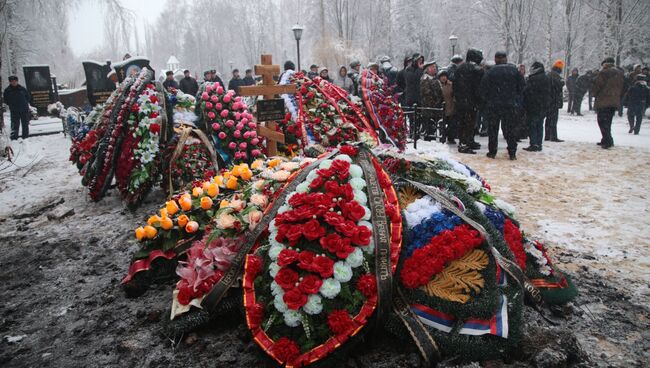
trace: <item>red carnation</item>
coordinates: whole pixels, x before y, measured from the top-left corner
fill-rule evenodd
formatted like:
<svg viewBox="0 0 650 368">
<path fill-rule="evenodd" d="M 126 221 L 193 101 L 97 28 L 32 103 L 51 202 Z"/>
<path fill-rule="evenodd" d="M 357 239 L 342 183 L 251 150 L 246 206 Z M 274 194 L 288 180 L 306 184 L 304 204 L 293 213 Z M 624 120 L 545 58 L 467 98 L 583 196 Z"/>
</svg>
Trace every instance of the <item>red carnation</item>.
<svg viewBox="0 0 650 368">
<path fill-rule="evenodd" d="M 283 266 L 281 267 L 287 266 L 298 260 L 298 253 L 296 250 L 290 249 L 284 249 L 279 253 L 278 258 L 278 265 Z"/>
<path fill-rule="evenodd" d="M 249 255 L 247 259 L 247 271 L 250 272 L 253 277 L 257 276 L 261 270 L 263 265 L 262 264 L 262 260 L 259 256 L 253 255 Z"/>
<path fill-rule="evenodd" d="M 153 104 L 154 103 L 158 102 L 158 99 L 156 95 L 152 95 L 150 96 L 150 100 Z"/>
<path fill-rule="evenodd" d="M 156 123 L 151 123 L 149 127 L 151 133 L 155 134 L 159 134 L 161 129 L 160 125 Z"/>
<path fill-rule="evenodd" d="M 289 362 L 298 357 L 300 353 L 300 350 L 298 346 L 294 341 L 289 339 L 285 337 L 281 337 L 272 345 L 271 350 L 272 354 L 278 359 L 283 362 Z"/>
<path fill-rule="evenodd" d="M 355 201 L 351 201 L 342 206 L 343 214 L 350 220 L 357 222 L 363 217 L 365 216 L 365 210 L 359 203 Z"/>
<path fill-rule="evenodd" d="M 131 111 L 135 113 L 139 112 L 139 105 L 137 104 L 133 104 L 131 110 Z"/>
<path fill-rule="evenodd" d="M 152 119 L 154 119 L 158 117 L 159 116 L 158 112 L 155 112 L 155 111 L 151 113 L 149 117 Z"/>
<path fill-rule="evenodd" d="M 305 305 L 308 300 L 308 295 L 301 292 L 297 287 L 286 292 L 283 296 L 283 300 L 289 309 L 296 310 Z"/>
<path fill-rule="evenodd" d="M 358 153 L 358 148 L 349 145 L 345 145 L 340 148 L 340 152 L 343 154 L 346 154 L 352 157 L 355 157 Z"/>
<path fill-rule="evenodd" d="M 284 267 L 280 269 L 277 273 L 275 277 L 275 281 L 285 290 L 289 290 L 295 288 L 297 282 L 299 278 L 299 276 L 297 272 L 289 268 Z"/>
<path fill-rule="evenodd" d="M 376 279 L 373 275 L 369 274 L 365 274 L 358 278 L 357 284 L 357 288 L 367 299 L 377 294 L 377 290 Z"/>
<path fill-rule="evenodd" d="M 334 212 L 327 212 L 324 216 L 325 221 L 330 225 L 336 227 L 341 225 L 344 224 L 345 220 L 343 216 L 338 214 Z"/>
<path fill-rule="evenodd" d="M 299 267 L 304 270 L 308 271 L 312 270 L 312 263 L 314 259 L 315 255 L 316 254 L 310 251 L 301 251 L 298 257 L 299 264 L 298 262 L 298 267 Z"/>
<path fill-rule="evenodd" d="M 179 290 L 177 297 L 180 304 L 184 305 L 188 305 L 191 301 L 193 298 L 193 294 L 191 288 L 188 286 L 183 286 L 185 287 L 180 287 Z"/>
<path fill-rule="evenodd" d="M 304 227 L 299 225 L 294 225 L 289 227 L 288 231 L 286 232 L 286 236 L 292 246 L 296 244 L 302 235 L 303 235 Z"/>
<path fill-rule="evenodd" d="M 333 310 L 328 316 L 327 323 L 330 329 L 334 334 L 339 335 L 348 334 L 354 328 L 354 324 L 349 314 L 346 310 Z"/>
<path fill-rule="evenodd" d="M 254 304 L 247 307 L 247 312 L 250 325 L 251 328 L 254 329 L 260 326 L 264 313 L 264 306 L 258 302 Z"/>
<path fill-rule="evenodd" d="M 328 257 L 324 256 L 315 256 L 312 265 L 312 270 L 318 273 L 323 278 L 327 278 L 332 276 L 333 274 L 334 261 Z"/>
<path fill-rule="evenodd" d="M 349 175 L 349 173 L 350 163 L 346 161 L 340 160 L 334 160 L 331 165 L 330 170 L 334 171 L 338 175 L 340 179 L 344 180 L 345 178 L 346 180 Z"/>
<path fill-rule="evenodd" d="M 322 279 L 315 275 L 310 274 L 302 278 L 297 288 L 303 293 L 306 294 L 314 294 L 318 292 L 323 283 Z"/>
<path fill-rule="evenodd" d="M 352 243 L 357 244 L 355 245 L 365 246 L 369 244 L 372 233 L 366 226 L 357 226 L 355 231 L 352 237 Z"/>
<path fill-rule="evenodd" d="M 311 241 L 315 240 L 325 235 L 325 230 L 316 219 L 312 219 L 306 223 L 302 226 L 302 231 L 305 237 L 306 238 Z"/>
</svg>

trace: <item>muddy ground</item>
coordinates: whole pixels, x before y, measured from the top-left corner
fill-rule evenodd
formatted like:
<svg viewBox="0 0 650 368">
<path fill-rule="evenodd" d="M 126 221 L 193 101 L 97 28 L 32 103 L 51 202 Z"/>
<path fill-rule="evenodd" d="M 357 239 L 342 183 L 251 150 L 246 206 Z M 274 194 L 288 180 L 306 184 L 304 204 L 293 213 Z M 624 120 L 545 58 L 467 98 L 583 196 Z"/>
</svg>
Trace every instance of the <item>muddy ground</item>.
<svg viewBox="0 0 650 368">
<path fill-rule="evenodd" d="M 171 291 L 171 285 L 160 286 L 135 299 L 127 299 L 118 285 L 128 266 L 130 256 L 136 247 L 132 240 L 132 230 L 164 201 L 160 191 L 154 192 L 135 214 L 125 210 L 114 195 L 99 203 L 89 202 L 74 168 L 67 164 L 67 141 L 61 136 L 32 138 L 34 145 L 40 144 L 47 154 L 35 167 L 22 169 L 0 178 L 0 314 L 0 367 L 211 367 L 266 366 L 267 362 L 235 316 L 174 343 L 160 333 L 161 320 L 167 318 Z M 555 313 L 561 316 L 559 326 L 551 326 L 531 309 L 527 309 L 528 331 L 520 353 L 508 361 L 480 362 L 486 366 L 537 367 L 573 366 L 622 367 L 647 366 L 650 361 L 650 317 L 647 300 L 648 269 L 639 270 L 641 276 L 633 275 L 636 260 L 628 258 L 623 277 L 612 269 L 611 276 L 599 268 L 607 265 L 607 258 L 587 248 L 570 250 L 555 245 L 553 254 L 573 278 L 581 293 L 575 303 Z M 477 157 L 467 162 L 488 178 L 499 195 L 518 193 L 518 198 L 506 198 L 520 208 L 519 220 L 544 235 L 545 228 L 536 221 L 542 209 L 532 209 L 533 198 L 524 189 L 531 185 L 517 177 L 493 176 L 510 165 L 510 161 L 484 162 Z M 416 367 L 421 365 L 419 357 L 410 345 L 385 336 L 356 350 L 343 365 L 349 367 Z M 570 166 L 570 162 L 551 156 L 549 164 Z M 645 289 L 624 287 L 629 282 L 645 284 Z M 575 150 L 591 149 L 591 145 L 572 143 Z M 650 154 L 644 151 L 639 153 L 647 164 Z M 648 244 L 638 244 L 646 258 Z M 459 360 L 450 360 L 444 366 L 460 364 Z"/>
</svg>

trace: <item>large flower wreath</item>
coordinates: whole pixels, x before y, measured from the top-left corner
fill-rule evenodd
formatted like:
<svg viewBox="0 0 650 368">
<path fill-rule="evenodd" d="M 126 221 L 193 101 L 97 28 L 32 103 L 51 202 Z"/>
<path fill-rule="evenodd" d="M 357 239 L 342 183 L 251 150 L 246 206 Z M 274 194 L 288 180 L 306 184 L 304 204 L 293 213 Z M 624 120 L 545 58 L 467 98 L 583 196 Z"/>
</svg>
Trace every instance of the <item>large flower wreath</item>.
<svg viewBox="0 0 650 368">
<path fill-rule="evenodd" d="M 363 70 L 361 74 L 360 88 L 362 93 L 363 100 L 372 121 L 374 122 L 376 129 L 380 130 L 384 139 L 402 151 L 406 148 L 406 139 L 408 135 L 408 128 L 402 111 L 393 95 L 384 91 L 383 79 L 376 74 L 368 70 Z"/>
</svg>

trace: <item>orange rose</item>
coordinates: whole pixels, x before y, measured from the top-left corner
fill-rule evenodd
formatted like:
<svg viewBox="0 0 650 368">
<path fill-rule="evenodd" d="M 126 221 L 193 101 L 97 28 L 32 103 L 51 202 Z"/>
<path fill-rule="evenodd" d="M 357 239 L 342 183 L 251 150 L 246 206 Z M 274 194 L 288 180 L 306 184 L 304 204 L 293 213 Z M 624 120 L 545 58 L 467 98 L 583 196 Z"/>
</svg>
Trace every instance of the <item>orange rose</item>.
<svg viewBox="0 0 650 368">
<path fill-rule="evenodd" d="M 241 169 L 239 165 L 236 165 L 232 167 L 231 173 L 232 175 L 238 177 L 241 175 Z"/>
<path fill-rule="evenodd" d="M 186 232 L 191 233 L 193 233 L 197 231 L 199 227 L 199 224 L 195 221 L 190 221 L 186 224 L 185 228 Z"/>
<path fill-rule="evenodd" d="M 204 183 L 203 181 L 202 188 L 204 192 L 208 191 L 208 190 L 210 183 L 209 181 L 205 181 Z"/>
<path fill-rule="evenodd" d="M 222 186 L 223 184 L 224 177 L 220 175 L 213 177 L 215 183 L 219 186 Z"/>
<path fill-rule="evenodd" d="M 194 187 L 192 191 L 192 195 L 195 197 L 199 197 L 202 193 L 203 195 L 203 189 L 199 187 Z"/>
<path fill-rule="evenodd" d="M 251 169 L 252 169 L 256 170 L 261 168 L 263 163 L 263 161 L 259 159 L 257 160 L 255 160 L 251 165 Z"/>
<path fill-rule="evenodd" d="M 224 200 L 221 201 L 220 204 L 219 208 L 222 209 L 220 208 L 228 207 L 230 204 L 230 202 L 224 199 Z"/>
<path fill-rule="evenodd" d="M 178 212 L 179 211 L 179 207 L 175 200 L 171 200 L 166 202 L 166 208 L 168 215 L 172 215 L 172 216 Z"/>
<path fill-rule="evenodd" d="M 269 161 L 268 166 L 269 168 L 273 168 L 282 162 L 280 159 L 279 159 L 276 158 Z"/>
<path fill-rule="evenodd" d="M 226 186 L 227 188 L 232 190 L 236 189 L 238 185 L 238 181 L 236 177 L 232 176 L 230 178 L 229 176 Z"/>
<path fill-rule="evenodd" d="M 153 226 L 156 222 L 159 222 L 161 218 L 157 215 L 154 215 L 150 216 L 147 222 L 147 223 L 149 226 Z"/>
<path fill-rule="evenodd" d="M 135 234 L 136 238 L 138 241 L 142 241 L 145 237 L 146 236 L 145 231 L 143 227 L 139 227 L 135 229 Z"/>
<path fill-rule="evenodd" d="M 189 219 L 187 215 L 180 215 L 177 220 L 178 226 L 182 228 L 186 226 L 186 225 L 189 221 Z"/>
<path fill-rule="evenodd" d="M 249 181 L 252 177 L 252 172 L 250 169 L 246 168 L 241 171 L 241 175 L 240 175 L 243 180 Z"/>
<path fill-rule="evenodd" d="M 155 227 L 148 225 L 144 227 L 145 236 L 149 239 L 153 239 L 157 234 L 157 231 Z"/>
<path fill-rule="evenodd" d="M 159 210 L 161 219 L 169 216 L 168 212 L 166 208 L 162 208 Z"/>
<path fill-rule="evenodd" d="M 212 208 L 213 202 L 211 198 L 206 196 L 204 197 L 202 197 L 201 200 L 200 204 L 202 209 L 207 210 L 213 209 Z"/>
<path fill-rule="evenodd" d="M 210 197 L 216 197 L 219 193 L 219 189 L 217 184 L 215 183 L 209 183 L 208 187 L 207 192 Z"/>
<path fill-rule="evenodd" d="M 189 197 L 184 197 L 186 196 L 182 197 L 181 197 L 179 201 L 180 205 L 184 212 L 185 211 L 190 211 L 192 208 L 192 199 Z"/>
<path fill-rule="evenodd" d="M 171 230 L 173 227 L 173 221 L 168 217 L 163 217 L 160 222 L 161 228 L 165 230 Z"/>
</svg>

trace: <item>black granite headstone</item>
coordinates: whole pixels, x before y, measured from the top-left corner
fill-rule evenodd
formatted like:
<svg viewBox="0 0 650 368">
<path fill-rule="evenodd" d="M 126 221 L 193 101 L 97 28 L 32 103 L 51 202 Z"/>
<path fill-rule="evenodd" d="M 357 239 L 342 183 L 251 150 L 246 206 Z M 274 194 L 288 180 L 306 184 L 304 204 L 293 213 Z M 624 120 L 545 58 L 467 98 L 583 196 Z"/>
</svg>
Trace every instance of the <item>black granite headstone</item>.
<svg viewBox="0 0 650 368">
<path fill-rule="evenodd" d="M 149 69 L 153 72 L 155 77 L 155 72 L 151 66 L 148 58 L 144 57 L 133 57 L 120 62 L 113 65 L 117 75 L 118 81 L 121 82 L 129 76 L 133 76 L 139 74 L 139 73 L 143 67 L 147 67 Z"/>
<path fill-rule="evenodd" d="M 32 98 L 31 105 L 37 108 L 39 115 L 47 115 L 47 106 L 54 102 L 54 95 L 50 73 L 49 66 L 45 65 L 34 65 L 30 66 L 24 66 L 23 69 L 26 87 L 30 93 Z"/>
<path fill-rule="evenodd" d="M 108 74 L 111 70 L 110 62 L 103 64 L 93 61 L 82 61 L 86 77 L 86 85 L 88 100 L 92 106 L 99 104 L 104 103 L 115 89 L 115 84 L 108 79 Z"/>
</svg>

